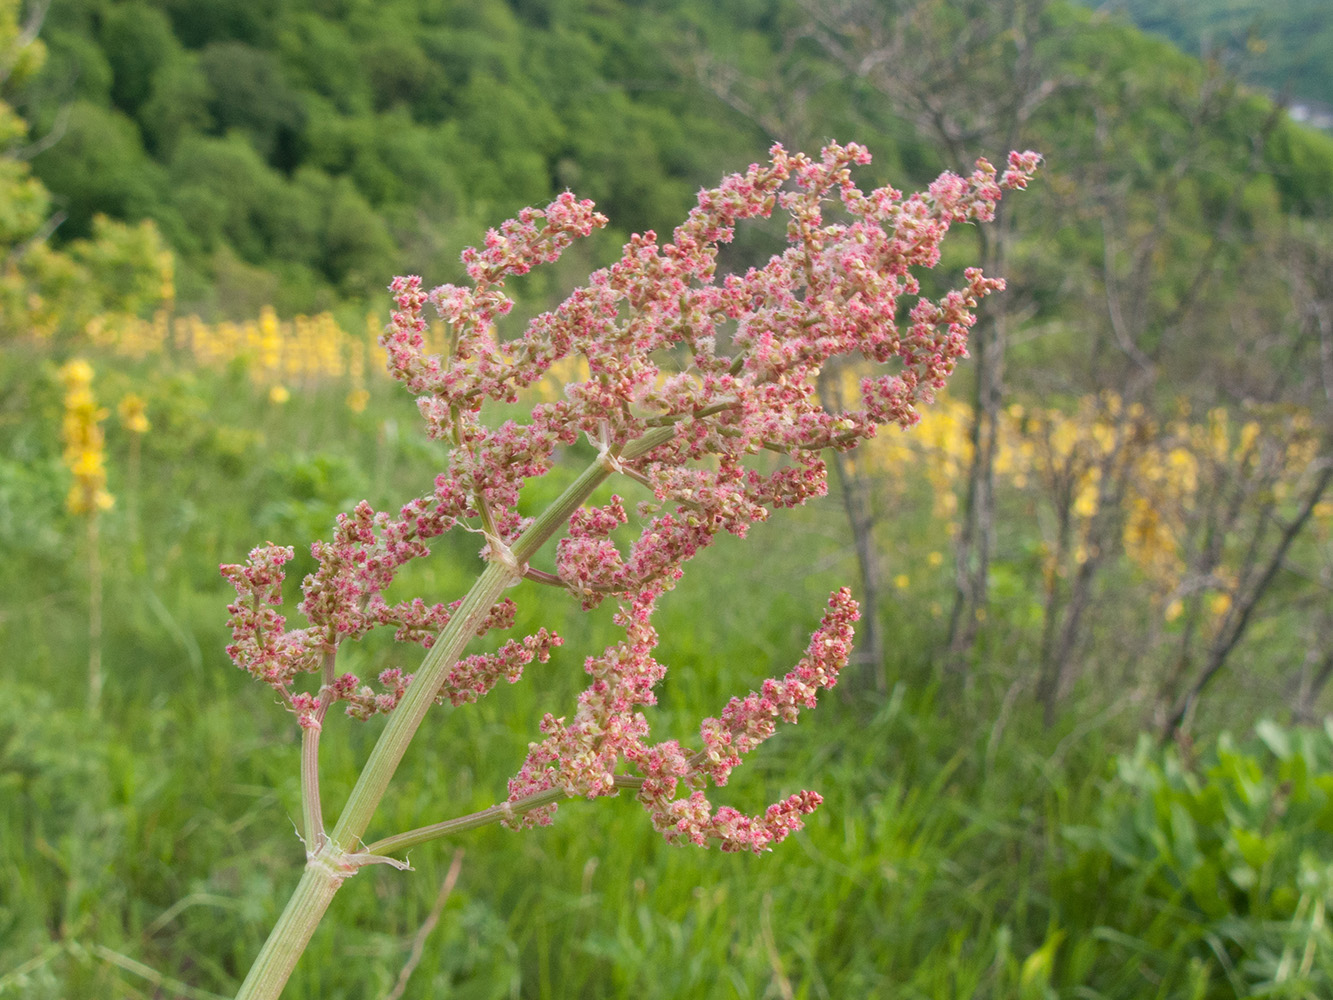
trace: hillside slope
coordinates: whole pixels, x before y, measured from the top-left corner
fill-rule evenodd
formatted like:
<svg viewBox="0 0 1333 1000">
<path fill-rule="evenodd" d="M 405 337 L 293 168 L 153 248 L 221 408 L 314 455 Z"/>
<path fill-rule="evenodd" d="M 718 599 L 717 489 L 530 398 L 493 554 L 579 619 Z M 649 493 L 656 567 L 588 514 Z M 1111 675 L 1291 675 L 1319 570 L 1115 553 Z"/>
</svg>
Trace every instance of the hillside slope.
<svg viewBox="0 0 1333 1000">
<path fill-rule="evenodd" d="M 1276 4 L 1259 0 L 1087 0 L 1099 9 L 1121 11 L 1143 30 L 1163 35 L 1188 53 L 1223 52 L 1247 80 L 1297 104 L 1315 103 L 1333 111 L 1333 19 L 1324 0 L 1289 0 Z"/>
<path fill-rule="evenodd" d="M 522 205 L 542 202 L 566 187 L 593 199 L 613 221 L 600 253 L 633 231 L 672 226 L 700 187 L 761 154 L 775 137 L 812 148 L 831 136 L 861 141 L 873 150 L 882 177 L 918 184 L 943 167 L 965 168 L 975 155 L 1002 156 L 1001 138 L 973 144 L 953 163 L 908 112 L 838 62 L 813 12 L 843 8 L 788 0 L 611 4 L 593 0 L 388 0 L 288 0 L 275 4 L 246 0 L 53 0 L 41 31 L 50 54 L 41 73 L 14 97 L 37 142 L 32 165 L 64 214 L 56 242 L 85 238 L 99 212 L 129 222 L 153 219 L 177 255 L 177 303 L 215 315 L 252 316 L 266 303 L 285 314 L 378 295 L 389 276 L 407 271 L 454 279 L 461 246 Z M 1049 101 L 1013 141 L 1040 148 L 1055 167 L 1094 159 L 1086 123 L 1094 105 L 1116 106 L 1118 139 L 1150 150 L 1191 128 L 1188 106 L 1204 80 L 1199 66 L 1126 27 L 1058 2 L 1023 1 L 1041 10 L 1037 44 L 1061 99 Z M 1288 212 L 1323 211 L 1333 176 L 1333 148 L 1281 122 L 1263 140 L 1260 169 Z M 1004 86 L 1003 46 L 962 64 L 947 99 L 962 106 Z M 1263 110 L 1230 98 L 1203 126 L 1221 143 L 1253 127 Z M 1218 187 L 1235 186 L 1245 153 L 1212 164 Z M 953 19 L 969 18 L 973 3 L 947 7 Z M 1112 169 L 1138 171 L 1124 158 Z"/>
</svg>

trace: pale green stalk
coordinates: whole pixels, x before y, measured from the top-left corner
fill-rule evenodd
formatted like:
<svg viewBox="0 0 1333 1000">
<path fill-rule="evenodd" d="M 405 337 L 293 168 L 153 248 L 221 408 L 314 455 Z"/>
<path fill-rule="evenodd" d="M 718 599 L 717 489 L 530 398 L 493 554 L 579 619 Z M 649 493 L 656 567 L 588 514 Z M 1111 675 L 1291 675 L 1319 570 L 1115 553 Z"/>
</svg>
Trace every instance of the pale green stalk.
<svg viewBox="0 0 1333 1000">
<path fill-rule="evenodd" d="M 367 852 L 376 855 L 402 852 L 420 844 L 499 821 L 517 818 L 531 811 L 567 798 L 568 794 L 560 787 L 534 793 L 517 800 L 504 802 L 476 812 L 376 841 L 366 848 Z M 612 779 L 617 788 L 637 790 L 643 786 L 644 778 L 618 775 Z"/>
</svg>

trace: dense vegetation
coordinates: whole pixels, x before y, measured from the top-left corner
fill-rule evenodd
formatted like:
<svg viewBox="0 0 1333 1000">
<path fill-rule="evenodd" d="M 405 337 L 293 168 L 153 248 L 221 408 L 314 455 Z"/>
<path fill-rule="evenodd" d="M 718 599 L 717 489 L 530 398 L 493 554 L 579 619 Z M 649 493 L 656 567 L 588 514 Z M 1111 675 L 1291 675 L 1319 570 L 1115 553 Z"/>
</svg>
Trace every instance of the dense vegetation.
<svg viewBox="0 0 1333 1000">
<path fill-rule="evenodd" d="M 1195 54 L 1211 53 L 1235 62 L 1246 79 L 1294 101 L 1315 101 L 1333 107 L 1333 81 L 1327 69 L 1333 57 L 1333 27 L 1327 15 L 1327 6 L 1319 0 L 1288 0 L 1278 5 L 1257 0 L 1114 0 L 1088 5 L 1122 11 L 1139 27 L 1169 38 L 1185 51 Z"/>
<path fill-rule="evenodd" d="M 1333 984 L 1333 940 L 1322 917 L 1333 802 L 1333 733 L 1265 724 L 1237 744 L 1202 736 L 1200 751 L 1133 747 L 1124 712 L 1089 715 L 1079 704 L 1043 730 L 1039 707 L 1010 687 L 1014 667 L 996 661 L 961 692 L 931 668 L 948 576 L 925 548 L 946 543 L 931 506 L 942 499 L 922 473 L 899 498 L 892 542 L 905 578 L 885 612 L 892 690 L 880 696 L 858 676 L 736 775 L 727 801 L 752 806 L 809 783 L 827 796 L 805 835 L 760 859 L 665 847 L 631 802 L 564 806 L 553 828 L 516 835 L 494 828 L 460 838 L 463 872 L 405 995 L 729 997 L 738 994 L 1040 997 L 1048 994 L 1135 999 L 1147 996 L 1316 996 Z M 61 386 L 26 374 L 41 359 L 22 351 L 6 355 L 4 394 L 30 412 L 4 466 L 6 638 L 20 649 L 1 712 L 0 997 L 217 996 L 234 989 L 289 890 L 301 853 L 288 818 L 299 813 L 295 726 L 222 656 L 225 589 L 215 565 L 262 538 L 319 538 L 336 512 L 361 496 L 380 503 L 419 488 L 433 449 L 410 429 L 417 416 L 379 380 L 363 412 L 349 408 L 341 379 L 275 399 L 261 371 L 239 360 L 224 371 L 120 362 L 96 373 L 92 391 L 114 412 L 128 391 L 147 395 L 152 426 L 138 436 L 121 412 L 105 420 L 111 508 L 102 514 L 104 695 L 100 720 L 87 716 L 87 516 L 69 511 L 60 461 Z M 678 728 L 800 653 L 811 608 L 852 570 L 831 502 L 743 543 L 720 546 L 664 606 L 662 655 L 674 668 L 655 723 Z M 545 709 L 570 702 L 581 685 L 578 658 L 607 638 L 608 622 L 528 592 L 522 608 L 561 631 L 573 652 L 476 706 L 442 713 L 384 805 L 390 828 L 492 804 Z M 386 996 L 447 874 L 453 847 L 412 850 L 413 873 L 370 869 L 348 884 L 291 987 L 291 996 Z M 325 779 L 331 802 L 343 796 L 374 732 L 339 717 L 327 725 Z M 452 593 L 476 563 L 475 546 L 449 546 L 414 583 Z M 385 666 L 403 661 L 382 643 L 364 653 Z"/>
<path fill-rule="evenodd" d="M 185 299 L 233 313 L 271 301 L 288 312 L 383 288 L 384 275 L 407 270 L 443 275 L 455 271 L 461 234 L 474 238 L 480 226 L 571 185 L 609 211 L 622 235 L 678 216 L 694 190 L 731 160 L 763 148 L 755 135 L 736 136 L 736 123 L 682 84 L 667 41 L 690 29 L 688 7 L 662 17 L 642 17 L 634 8 L 581 3 L 511 4 L 496 0 L 468 3 L 165 3 L 57 0 L 47 13 L 43 35 L 50 53 L 41 76 L 24 91 L 22 108 L 39 135 L 55 132 L 60 139 L 34 158 L 34 168 L 69 213 L 61 234 L 68 239 L 88 235 L 95 213 L 155 221 L 179 255 Z"/>
<path fill-rule="evenodd" d="M 456 279 L 459 246 L 516 209 L 570 187 L 611 215 L 614 231 L 553 280 L 525 285 L 521 311 L 540 307 L 631 230 L 672 225 L 698 187 L 759 156 L 773 138 L 809 148 L 831 133 L 872 147 L 875 174 L 903 187 L 1017 145 L 1046 153 L 1043 177 L 976 246 L 1011 289 L 988 303 L 968 386 L 840 471 L 838 494 L 742 546 L 719 546 L 664 605 L 662 655 L 673 667 L 659 713 L 683 726 L 797 657 L 828 589 L 855 580 L 874 610 L 861 629 L 869 654 L 825 705 L 768 747 L 728 793 L 745 806 L 809 785 L 827 796 L 805 835 L 753 860 L 664 847 L 628 802 L 565 806 L 554 828 L 517 835 L 493 829 L 459 838 L 464 866 L 405 996 L 1312 997 L 1333 994 L 1329 831 L 1333 828 L 1333 733 L 1325 723 L 1333 664 L 1333 505 L 1330 494 L 1333 141 L 1276 117 L 1266 101 L 1124 22 L 1045 0 L 694 3 L 53 0 L 37 42 L 22 34 L 13 1 L 0 5 L 7 154 L 0 158 L 0 551 L 0 640 L 11 654 L 0 692 L 0 998 L 216 996 L 234 991 L 295 879 L 301 852 L 287 817 L 299 813 L 295 726 L 222 656 L 227 588 L 216 569 L 266 539 L 302 548 L 359 498 L 388 505 L 429 485 L 439 453 L 417 433 L 413 406 L 378 375 L 370 341 L 386 310 L 376 290 L 404 270 Z M 526 683 L 439 718 L 385 803 L 386 825 L 406 827 L 495 802 L 545 710 L 572 703 L 582 657 L 606 638 L 607 621 L 532 594 L 523 609 L 566 635 L 566 653 Z M 290 996 L 386 997 L 446 878 L 451 849 L 414 850 L 415 873 L 369 870 L 348 884 L 293 982 Z M 340 802 L 374 733 L 339 718 L 325 739 L 328 799 Z M 989 514 L 972 501 L 986 391 L 996 392 Z M 421 588 L 452 593 L 477 562 L 464 544 L 419 571 Z M 976 510 L 992 519 L 984 561 L 967 529 Z M 742 261 L 770 251 L 759 227 L 733 248 Z M 393 646 L 369 644 L 370 664 L 400 664 Z M 92 671 L 102 683 L 99 713 L 87 710 Z M 981 561 L 980 590 L 959 583 Z"/>
</svg>

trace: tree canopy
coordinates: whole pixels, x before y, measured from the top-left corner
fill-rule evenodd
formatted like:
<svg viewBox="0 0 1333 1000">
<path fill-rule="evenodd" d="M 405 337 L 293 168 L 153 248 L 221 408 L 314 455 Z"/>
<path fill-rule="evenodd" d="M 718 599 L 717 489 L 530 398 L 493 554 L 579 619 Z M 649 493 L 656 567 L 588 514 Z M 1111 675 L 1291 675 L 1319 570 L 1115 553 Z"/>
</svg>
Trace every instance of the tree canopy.
<svg viewBox="0 0 1333 1000">
<path fill-rule="evenodd" d="M 613 222 L 600 247 L 614 246 L 632 231 L 667 228 L 687 210 L 695 191 L 728 168 L 758 159 L 773 140 L 811 144 L 852 135 L 875 150 L 878 171 L 900 183 L 920 182 L 949 162 L 908 113 L 836 66 L 802 0 L 678 0 L 665 4 L 595 0 L 281 0 L 52 0 L 41 29 L 48 58 L 13 91 L 17 108 L 32 126 L 31 174 L 46 187 L 62 220 L 50 235 L 56 247 L 91 237 L 99 215 L 130 224 L 152 221 L 176 254 L 178 301 L 213 314 L 233 314 L 245 304 L 223 298 L 218 281 L 237 266 L 273 274 L 274 306 L 286 313 L 377 295 L 390 275 L 415 271 L 448 280 L 459 275 L 458 251 L 496 220 L 568 188 L 595 200 Z M 1198 66 L 1124 26 L 1061 1 L 1044 4 L 1043 31 L 1056 32 L 1066 48 L 1059 73 L 1085 90 L 1129 86 L 1116 130 L 1156 163 L 1159 137 L 1189 132 L 1176 96 L 1198 86 Z M 1283 122 L 1266 138 L 1264 174 L 1280 195 L 1282 210 L 1307 214 L 1326 210 L 1333 168 L 1333 141 Z M 1067 146 L 1088 139 L 1087 103 L 1067 89 L 1032 123 L 1051 164 L 1087 155 Z M 1237 103 L 1216 134 L 1244 131 Z M 1212 190 L 1225 190 L 1234 162 L 1213 172 Z"/>
</svg>

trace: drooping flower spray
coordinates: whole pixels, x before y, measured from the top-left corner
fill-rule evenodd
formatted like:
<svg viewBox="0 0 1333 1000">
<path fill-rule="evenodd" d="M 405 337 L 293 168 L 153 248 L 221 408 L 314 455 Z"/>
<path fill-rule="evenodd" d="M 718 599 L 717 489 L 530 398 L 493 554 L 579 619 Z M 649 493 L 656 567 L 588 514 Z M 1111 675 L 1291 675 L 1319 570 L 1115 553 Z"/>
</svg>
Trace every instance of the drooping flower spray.
<svg viewBox="0 0 1333 1000">
<path fill-rule="evenodd" d="M 864 148 L 830 145 L 817 160 L 774 146 L 770 159 L 707 190 L 667 244 L 650 232 L 632 237 L 620 259 L 510 340 L 495 331 L 511 307 L 505 280 L 556 258 L 575 240 L 607 222 L 590 204 L 565 193 L 544 209 L 526 209 L 463 254 L 471 284 L 425 290 L 419 278 L 395 278 L 393 317 L 382 338 L 391 372 L 415 394 L 429 435 L 445 444 L 450 458 L 429 492 L 390 512 L 361 505 L 339 517 L 332 540 L 312 546 L 318 566 L 303 584 L 304 627 L 289 628 L 278 608 L 289 547 L 263 546 L 223 573 L 236 587 L 230 653 L 236 664 L 274 689 L 302 729 L 303 834 L 309 858 L 301 883 L 238 995 L 276 998 L 338 886 L 363 865 L 386 862 L 408 847 L 488 822 L 549 823 L 560 799 L 632 792 L 667 840 L 758 852 L 782 841 L 821 800 L 814 791 L 795 794 L 754 817 L 709 802 L 708 786 L 723 784 L 745 755 L 834 684 L 848 657 L 858 608 L 846 589 L 835 592 L 802 660 L 791 670 L 704 720 L 693 744 L 653 739 L 643 712 L 663 676 L 652 619 L 657 600 L 680 580 L 685 563 L 723 532 L 744 537 L 750 525 L 826 492 L 825 448 L 851 449 L 888 423 L 910 426 L 964 356 L 974 308 L 1003 282 L 969 268 L 962 285 L 935 300 L 923 296 L 912 269 L 933 267 L 951 224 L 989 221 L 1003 188 L 1023 188 L 1039 164 L 1035 153 L 1012 154 L 1002 175 L 983 160 L 969 178 L 947 174 L 910 198 L 889 187 L 862 193 L 849 172 L 870 159 Z M 509 588 L 525 580 L 566 590 L 587 609 L 612 600 L 623 638 L 584 663 L 591 682 L 569 714 L 548 714 L 504 801 L 493 808 L 364 844 L 362 839 L 408 743 L 434 703 L 470 703 L 550 654 L 561 639 L 545 629 L 507 640 L 493 653 L 465 653 L 474 638 L 515 623 Z M 323 719 L 336 702 L 358 719 L 388 713 L 386 726 L 335 824 L 327 828 L 318 803 L 318 748 Z M 450 601 L 388 600 L 384 593 L 404 563 L 429 554 L 431 540 L 456 528 L 477 533 L 485 566 L 470 591 Z M 337 669 L 342 645 L 384 625 L 427 651 L 413 674 L 391 668 L 370 682 Z M 717 251 L 742 220 L 787 215 L 787 251 L 744 273 L 717 274 Z M 815 391 L 819 373 L 832 359 L 852 355 L 878 366 L 847 410 L 827 413 Z M 578 450 L 589 441 L 593 457 L 553 504 L 532 518 L 518 512 L 523 486 Z M 523 419 L 487 420 L 493 403 L 508 404 L 571 358 L 586 375 L 566 384 L 563 398 L 537 403 Z M 594 506 L 594 492 L 606 481 L 632 481 L 652 496 L 631 512 L 619 493 Z M 423 334 L 433 307 L 450 335 L 447 354 L 428 355 Z M 558 537 L 551 565 L 533 563 L 545 543 Z M 616 543 L 632 522 L 643 526 L 632 542 Z"/>
</svg>

